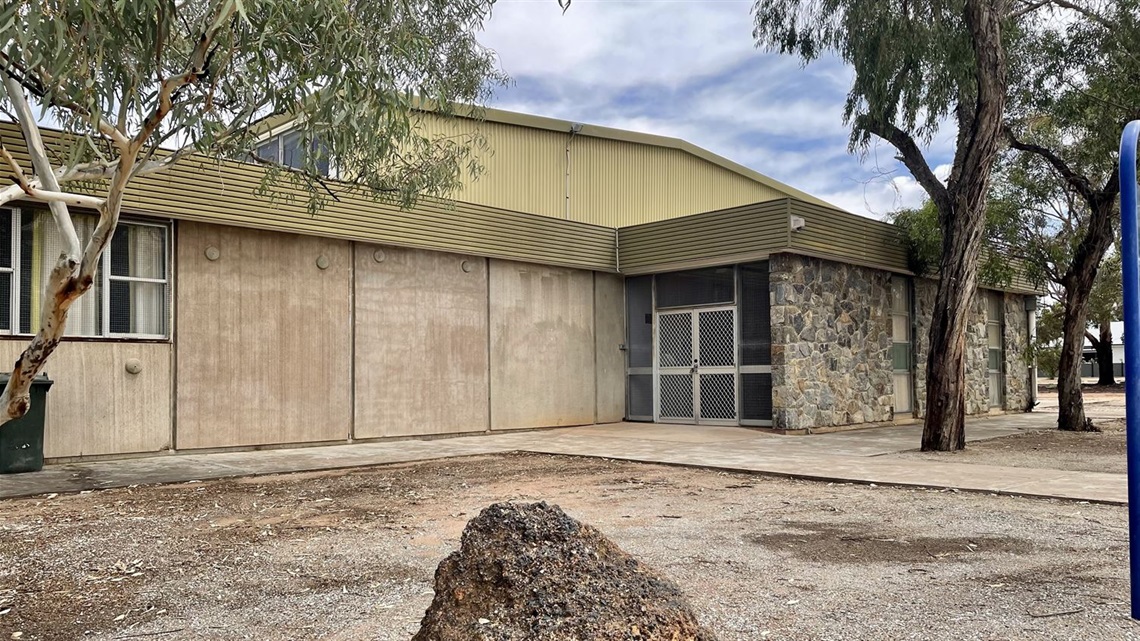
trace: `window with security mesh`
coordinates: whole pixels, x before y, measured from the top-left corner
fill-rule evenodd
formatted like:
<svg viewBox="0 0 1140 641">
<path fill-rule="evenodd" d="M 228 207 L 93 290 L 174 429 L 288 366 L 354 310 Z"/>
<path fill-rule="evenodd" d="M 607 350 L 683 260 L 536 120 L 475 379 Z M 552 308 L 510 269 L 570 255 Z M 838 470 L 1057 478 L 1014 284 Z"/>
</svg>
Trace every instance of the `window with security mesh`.
<svg viewBox="0 0 1140 641">
<path fill-rule="evenodd" d="M 913 412 L 913 391 L 914 379 L 912 315 L 912 281 L 905 276 L 893 275 L 890 282 L 892 329 L 892 350 L 891 354 L 893 370 L 894 408 L 895 413 Z"/>
<path fill-rule="evenodd" d="M 628 343 L 628 366 L 632 368 L 643 367 L 651 367 L 653 358 L 652 335 L 653 330 L 652 323 L 653 316 L 652 301 L 652 275 L 626 278 L 626 295 Z"/>
<path fill-rule="evenodd" d="M 741 328 L 741 364 L 746 366 L 751 365 L 771 365 L 771 317 L 769 283 L 769 262 L 764 262 L 741 265 L 740 270 L 741 289 L 739 306 Z"/>
<path fill-rule="evenodd" d="M 42 210 L 21 209 L 19 213 L 20 224 L 17 247 L 19 254 L 19 297 L 18 305 L 20 334 L 33 334 L 39 331 L 41 315 L 45 306 L 44 293 L 52 270 L 65 247 L 64 242 L 50 213 Z M 96 274 L 93 286 L 85 295 L 74 301 L 69 309 L 65 332 L 69 336 L 98 336 L 102 334 L 102 300 L 103 290 L 100 270 Z M 93 215 L 73 215 L 72 220 L 81 244 L 85 246 L 97 226 L 98 218 Z"/>
<path fill-rule="evenodd" d="M 987 362 L 989 389 L 989 399 L 991 407 L 1002 407 L 1004 398 L 1003 355 L 1003 296 L 1002 292 L 988 291 L 984 293 L 986 298 L 986 320 Z"/>
<path fill-rule="evenodd" d="M 327 147 L 321 143 L 314 141 L 306 148 L 298 132 L 291 131 L 276 135 L 266 140 L 257 146 L 254 152 L 258 159 L 296 169 L 303 169 L 306 161 L 312 155 L 316 156 L 316 172 L 323 176 L 335 176 L 330 167 Z"/>
<path fill-rule="evenodd" d="M 169 229 L 166 225 L 124 221 L 119 224 L 111 243 L 101 258 L 90 290 L 72 303 L 68 313 L 65 335 L 92 337 L 114 335 L 161 339 L 169 334 Z M 38 209 L 0 209 L 0 333 L 33 334 L 39 331 L 41 316 L 46 305 L 45 292 L 51 272 L 64 249 L 64 243 L 50 212 Z M 96 215 L 72 214 L 71 219 L 81 243 L 85 246 L 99 222 Z"/>
<path fill-rule="evenodd" d="M 687 307 L 717 304 L 730 304 L 734 302 L 735 274 L 734 268 L 729 266 L 665 273 L 656 275 L 656 304 L 658 308 Z"/>
<path fill-rule="evenodd" d="M 168 311 L 168 280 L 166 259 L 167 227 L 124 223 L 114 236 L 106 259 L 110 266 L 108 280 L 110 291 L 108 305 L 110 333 L 149 336 L 165 336 Z"/>
<path fill-rule="evenodd" d="M 772 417 L 772 378 L 770 373 L 742 373 L 741 378 L 741 419 L 748 421 L 770 421 Z"/>
<path fill-rule="evenodd" d="M 653 420 L 653 374 L 638 375 L 629 375 L 628 380 L 629 384 L 628 415 L 629 419 L 646 420 Z"/>
<path fill-rule="evenodd" d="M 15 233 L 15 218 L 10 211 L 0 210 L 0 254 L 0 332 L 6 333 L 11 332 L 14 301 L 14 282 L 16 275 L 13 241 Z"/>
</svg>

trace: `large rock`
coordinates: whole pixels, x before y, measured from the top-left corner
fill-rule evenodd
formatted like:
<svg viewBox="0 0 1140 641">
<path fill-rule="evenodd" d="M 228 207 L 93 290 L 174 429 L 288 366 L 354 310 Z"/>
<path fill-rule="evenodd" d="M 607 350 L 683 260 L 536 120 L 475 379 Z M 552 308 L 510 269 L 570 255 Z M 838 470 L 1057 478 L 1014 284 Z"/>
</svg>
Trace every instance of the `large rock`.
<svg viewBox="0 0 1140 641">
<path fill-rule="evenodd" d="M 579 523 L 557 507 L 545 503 L 527 504 L 497 503 L 485 509 L 468 524 L 462 536 L 460 549 L 443 560 L 435 574 L 435 596 L 413 641 L 537 641 L 622 640 L 715 641 L 714 635 L 698 625 L 696 617 L 678 588 L 617 547 L 593 527 Z"/>
</svg>

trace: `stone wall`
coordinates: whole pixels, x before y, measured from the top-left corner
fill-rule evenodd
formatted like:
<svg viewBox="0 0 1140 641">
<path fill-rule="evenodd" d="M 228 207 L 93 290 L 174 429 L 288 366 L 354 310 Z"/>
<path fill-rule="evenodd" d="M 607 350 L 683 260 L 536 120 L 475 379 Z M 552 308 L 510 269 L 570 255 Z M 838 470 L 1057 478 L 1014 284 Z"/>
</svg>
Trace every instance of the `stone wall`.
<svg viewBox="0 0 1140 641">
<path fill-rule="evenodd" d="M 890 350 L 892 343 L 889 310 L 889 272 L 794 255 L 779 254 L 770 259 L 772 299 L 771 313 L 772 327 L 773 426 L 779 429 L 800 429 L 892 420 L 893 414 L 893 388 Z"/>
<path fill-rule="evenodd" d="M 1006 396 L 1003 408 L 1010 411 L 1025 411 L 1033 401 L 1030 370 L 1031 364 L 1028 359 L 1029 331 L 1030 333 L 1028 313 L 1025 308 L 1026 298 L 1021 295 L 1007 293 L 1004 300 L 1005 326 L 1003 337 L 1004 344 Z"/>
<path fill-rule="evenodd" d="M 1007 410 L 1024 410 L 1030 402 L 1030 383 L 1028 367 L 1025 362 L 1028 343 L 1028 320 L 1024 307 L 1024 296 L 1006 293 L 1003 302 L 1005 312 L 1003 334 L 1005 365 L 1005 400 L 1003 408 Z M 985 290 L 979 290 L 971 302 L 969 323 L 967 327 L 966 412 L 971 415 L 989 413 L 988 345 L 986 338 L 986 307 Z M 916 416 L 923 417 L 926 411 L 926 366 L 929 350 L 929 331 L 938 282 L 928 279 L 915 279 L 915 308 L 916 320 L 915 353 L 916 364 L 915 379 L 915 400 Z"/>
<path fill-rule="evenodd" d="M 914 347 L 915 369 L 914 402 L 915 416 L 920 417 L 926 416 L 926 400 L 927 362 L 929 351 L 929 334 L 938 283 L 932 280 L 923 278 L 914 278 L 914 320 L 915 324 Z"/>
<path fill-rule="evenodd" d="M 965 403 L 967 415 L 987 414 L 990 409 L 989 398 L 988 353 L 986 313 L 987 303 L 985 292 L 977 289 L 970 305 L 970 319 L 967 326 L 966 339 L 966 396 Z"/>
</svg>

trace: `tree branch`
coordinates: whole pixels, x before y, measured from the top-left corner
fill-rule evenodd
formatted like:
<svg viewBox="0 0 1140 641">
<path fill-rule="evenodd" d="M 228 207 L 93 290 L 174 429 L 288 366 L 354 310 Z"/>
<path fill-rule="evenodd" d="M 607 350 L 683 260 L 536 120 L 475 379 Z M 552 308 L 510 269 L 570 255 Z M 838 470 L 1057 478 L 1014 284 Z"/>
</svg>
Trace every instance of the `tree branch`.
<svg viewBox="0 0 1140 641">
<path fill-rule="evenodd" d="M 44 80 L 51 80 L 50 75 L 42 71 L 37 75 L 41 77 L 34 80 L 28 70 L 17 63 L 4 53 L 0 51 L 0 62 L 3 66 L 2 70 L 5 77 L 13 79 L 41 100 L 47 98 L 48 92 L 43 84 Z M 66 109 L 89 121 L 101 134 L 109 138 L 117 147 L 122 148 L 129 142 L 123 132 L 102 118 L 94 116 L 86 109 L 75 103 L 62 102 L 52 99 L 46 103 L 50 106 Z"/>
<path fill-rule="evenodd" d="M 95 163 L 89 163 L 70 167 L 60 167 L 55 173 L 58 182 L 62 183 L 71 181 L 96 180 L 108 177 L 114 173 L 115 164 L 106 165 Z M 14 184 L 0 189 L 0 206 L 24 197 L 26 193 L 20 184 Z M 40 188 L 41 184 L 39 178 L 33 178 L 26 181 L 32 188 Z"/>
<path fill-rule="evenodd" d="M 217 13 L 200 36 L 197 44 L 191 53 L 185 71 L 178 75 L 169 77 L 163 80 L 158 91 L 158 104 L 149 116 L 144 120 L 141 128 L 132 141 L 132 150 L 136 153 L 153 133 L 173 107 L 173 97 L 176 91 L 189 84 L 196 82 L 205 73 L 211 49 L 216 35 L 236 12 L 236 2 L 223 2 Z"/>
<path fill-rule="evenodd" d="M 79 273 L 77 277 L 81 288 L 87 289 L 93 281 L 95 272 L 98 268 L 101 255 L 117 228 L 123 197 L 133 169 L 134 158 L 130 156 L 123 156 L 112 177 L 107 198 L 99 207 L 100 219 L 84 251 Z"/>
<path fill-rule="evenodd" d="M 59 203 L 96 208 L 103 204 L 103 200 L 95 197 L 80 194 L 41 190 L 30 184 L 25 173 L 18 163 L 5 146 L 0 142 L 0 154 L 14 172 L 13 180 L 28 197 L 34 200 L 47 203 Z"/>
<path fill-rule="evenodd" d="M 1003 129 L 1010 146 L 1022 152 L 1035 154 L 1049 163 L 1073 189 L 1077 191 L 1087 201 L 1092 201 L 1095 197 L 1095 191 L 1086 177 L 1077 173 L 1054 152 L 1043 146 L 1023 141 L 1019 139 L 1007 124 Z"/>
<path fill-rule="evenodd" d="M 1035 2 L 1028 2 L 1020 8 L 1012 11 L 1008 14 L 1008 17 L 1015 19 L 1032 12 L 1041 7 L 1050 4 L 1052 0 L 1039 0 Z"/>
<path fill-rule="evenodd" d="M 22 85 L 9 74 L 5 74 L 4 83 L 9 99 L 17 113 L 19 125 L 22 131 L 35 172 L 47 192 L 60 192 L 58 181 L 47 155 L 36 121 Z M 64 200 L 48 200 L 49 207 L 58 229 L 63 238 L 65 255 L 77 260 L 81 252 L 80 243 L 67 207 Z"/>
<path fill-rule="evenodd" d="M 1090 341 L 1090 345 L 1095 349 L 1100 349 L 1100 342 L 1099 338 L 1087 330 L 1085 332 L 1085 337 Z"/>
<path fill-rule="evenodd" d="M 894 146 L 899 154 L 899 158 L 910 171 L 916 180 L 926 191 L 942 215 L 952 210 L 952 203 L 947 188 L 934 174 L 913 137 L 892 123 L 882 121 L 866 115 L 857 117 L 858 125 Z"/>
<path fill-rule="evenodd" d="M 1068 0 L 1050 0 L 1050 4 L 1076 12 L 1088 19 L 1110 30 L 1116 30 L 1119 26 L 1114 24 L 1109 20 L 1085 7 L 1079 5 Z"/>
</svg>

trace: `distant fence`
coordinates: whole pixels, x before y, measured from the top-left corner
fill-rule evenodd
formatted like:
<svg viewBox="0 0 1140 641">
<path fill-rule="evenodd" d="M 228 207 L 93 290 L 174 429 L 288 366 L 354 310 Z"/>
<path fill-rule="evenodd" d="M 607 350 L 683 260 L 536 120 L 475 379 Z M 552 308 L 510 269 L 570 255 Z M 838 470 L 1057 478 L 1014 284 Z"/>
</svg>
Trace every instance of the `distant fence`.
<svg viewBox="0 0 1140 641">
<path fill-rule="evenodd" d="M 1098 363 L 1094 362 L 1084 362 L 1081 368 L 1081 376 L 1084 378 L 1099 378 L 1100 374 L 1100 368 Z M 1124 375 L 1124 362 L 1113 363 L 1113 376 L 1121 379 Z"/>
<path fill-rule="evenodd" d="M 1100 372 L 1099 364 L 1095 361 L 1082 362 L 1080 376 L 1083 378 L 1099 378 Z M 1116 378 L 1124 378 L 1124 362 L 1118 362 L 1113 364 L 1113 376 Z M 1057 374 L 1055 371 L 1049 371 L 1039 366 L 1037 369 L 1037 374 L 1039 378 L 1056 378 Z"/>
</svg>

